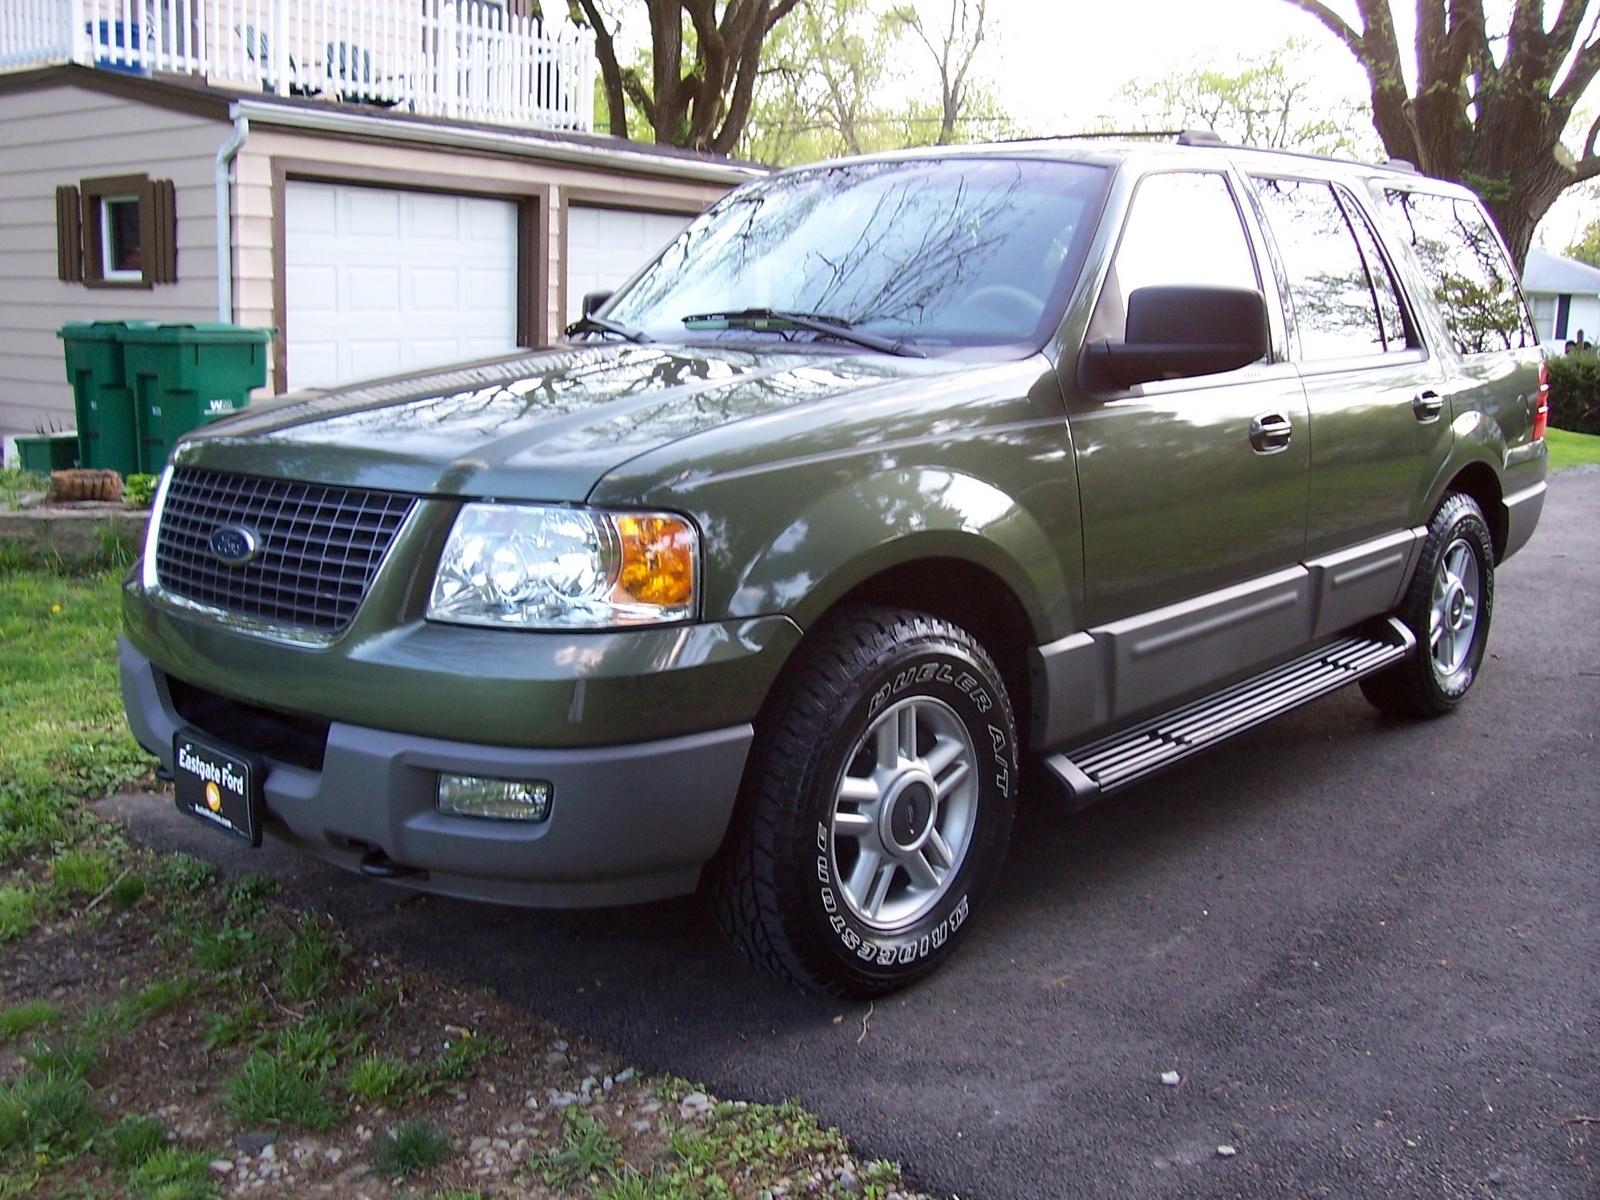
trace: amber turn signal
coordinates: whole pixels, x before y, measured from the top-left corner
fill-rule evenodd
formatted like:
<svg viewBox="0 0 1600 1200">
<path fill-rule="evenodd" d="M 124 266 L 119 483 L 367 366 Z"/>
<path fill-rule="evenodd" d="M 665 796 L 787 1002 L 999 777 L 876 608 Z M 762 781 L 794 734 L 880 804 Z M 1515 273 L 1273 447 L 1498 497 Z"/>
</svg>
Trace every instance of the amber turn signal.
<svg viewBox="0 0 1600 1200">
<path fill-rule="evenodd" d="M 614 601 L 624 603 L 637 603 L 670 609 L 683 609 L 693 605 L 696 563 L 694 532 L 686 521 L 672 516 L 618 514 L 613 518 L 620 545 L 620 565 Z"/>
</svg>

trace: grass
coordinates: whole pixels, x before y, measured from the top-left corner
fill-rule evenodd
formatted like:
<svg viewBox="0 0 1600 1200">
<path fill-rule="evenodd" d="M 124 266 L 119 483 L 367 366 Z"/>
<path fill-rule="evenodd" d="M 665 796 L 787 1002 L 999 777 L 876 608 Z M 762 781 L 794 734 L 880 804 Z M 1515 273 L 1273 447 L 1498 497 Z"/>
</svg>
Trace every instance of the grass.
<svg viewBox="0 0 1600 1200">
<path fill-rule="evenodd" d="M 1549 453 L 1549 466 L 1552 471 L 1578 466 L 1600 464 L 1600 436 L 1579 433 L 1551 428 L 1546 430 L 1546 441 Z"/>
<path fill-rule="evenodd" d="M 0 1010 L 0 1039 L 13 1039 L 23 1034 L 42 1028 L 59 1020 L 62 1014 L 58 1006 L 46 1000 L 37 999 Z"/>
<path fill-rule="evenodd" d="M 528 1183 L 546 1175 L 561 1200 L 652 1200 L 761 1194 L 779 1184 L 802 1189 L 823 1155 L 843 1155 L 845 1142 L 796 1108 L 726 1105 L 687 1126 L 630 1125 L 621 1105 L 672 1100 L 695 1088 L 680 1081 L 640 1081 L 627 1072 L 590 1112 L 521 1104 L 523 1090 L 542 1097 L 565 1066 L 543 1071 L 550 1042 L 527 1017 L 358 953 L 334 922 L 286 908 L 271 881 L 256 876 L 225 881 L 198 857 L 139 850 L 84 802 L 145 777 L 153 763 L 125 732 L 114 661 L 119 582 L 115 574 L 9 567 L 0 554 L 0 943 L 20 963 L 75 952 L 75 986 L 32 997 L 7 980 L 0 1015 L 0 1051 L 18 1055 L 0 1090 L 0 1200 L 26 1196 L 206 1200 L 234 1189 L 234 1178 L 210 1171 L 233 1132 L 274 1128 L 292 1140 L 307 1131 L 397 1181 L 430 1171 L 434 1200 L 481 1200 L 465 1146 L 481 1128 L 461 1113 L 489 1095 L 526 1123 Z M 883 1200 L 897 1170 L 859 1168 L 860 1200 Z M 393 1112 L 388 1133 L 365 1144 L 355 1126 Z M 478 1025 L 479 1007 L 498 1011 L 497 1024 Z"/>
<path fill-rule="evenodd" d="M 425 1120 L 411 1120 L 391 1129 L 384 1139 L 375 1158 L 374 1164 L 379 1173 L 395 1178 L 405 1178 L 436 1165 L 443 1159 L 449 1148 L 449 1137 L 441 1130 Z"/>
</svg>

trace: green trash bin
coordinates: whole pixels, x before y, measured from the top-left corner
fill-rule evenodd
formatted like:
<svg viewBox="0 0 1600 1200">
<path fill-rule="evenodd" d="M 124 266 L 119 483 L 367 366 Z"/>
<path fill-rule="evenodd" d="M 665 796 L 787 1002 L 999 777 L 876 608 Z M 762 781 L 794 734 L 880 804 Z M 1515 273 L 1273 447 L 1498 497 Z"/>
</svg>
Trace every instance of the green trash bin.
<svg viewBox="0 0 1600 1200">
<path fill-rule="evenodd" d="M 79 465 L 79 442 L 76 434 L 50 434 L 31 437 L 17 437 L 16 442 L 21 466 L 24 470 L 41 474 L 47 474 L 53 471 L 70 469 Z"/>
<path fill-rule="evenodd" d="M 127 326 L 124 321 L 69 322 L 56 333 L 64 344 L 65 371 L 74 393 L 78 447 L 76 455 L 78 465 L 88 468 L 116 470 L 124 476 L 140 471 L 139 444 L 132 392 L 126 381 L 120 338 Z"/>
<path fill-rule="evenodd" d="M 150 473 L 160 472 L 175 443 L 188 431 L 248 406 L 251 390 L 266 384 L 268 349 L 275 330 L 216 323 L 174 324 L 128 323 L 120 336 L 127 382 L 132 391 L 139 446 L 139 470 Z"/>
</svg>

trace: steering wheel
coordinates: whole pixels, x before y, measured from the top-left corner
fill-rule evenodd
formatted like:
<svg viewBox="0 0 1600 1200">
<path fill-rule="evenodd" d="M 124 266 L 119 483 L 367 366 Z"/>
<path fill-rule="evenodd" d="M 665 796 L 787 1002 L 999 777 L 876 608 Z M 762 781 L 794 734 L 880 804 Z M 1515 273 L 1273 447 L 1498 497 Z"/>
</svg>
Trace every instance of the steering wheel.
<svg viewBox="0 0 1600 1200">
<path fill-rule="evenodd" d="M 1001 284 L 992 284 L 978 288 L 962 301 L 964 307 L 987 308 L 999 315 L 1016 319 L 1016 324 L 1025 329 L 1031 329 L 1038 321 L 1043 312 L 1044 304 L 1038 297 L 1018 286 Z"/>
</svg>

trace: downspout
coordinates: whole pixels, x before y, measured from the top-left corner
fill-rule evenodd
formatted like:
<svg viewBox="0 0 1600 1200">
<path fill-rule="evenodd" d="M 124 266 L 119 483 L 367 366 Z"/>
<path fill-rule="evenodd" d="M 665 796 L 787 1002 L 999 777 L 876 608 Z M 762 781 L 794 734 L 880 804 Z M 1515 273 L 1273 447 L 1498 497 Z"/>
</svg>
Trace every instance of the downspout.
<svg viewBox="0 0 1600 1200">
<path fill-rule="evenodd" d="M 230 169 L 249 132 L 248 118 L 239 114 L 239 107 L 236 103 L 230 106 L 230 115 L 233 121 L 233 135 L 217 151 L 215 165 L 218 320 L 223 323 L 233 323 L 233 308 L 230 179 Z"/>
</svg>

